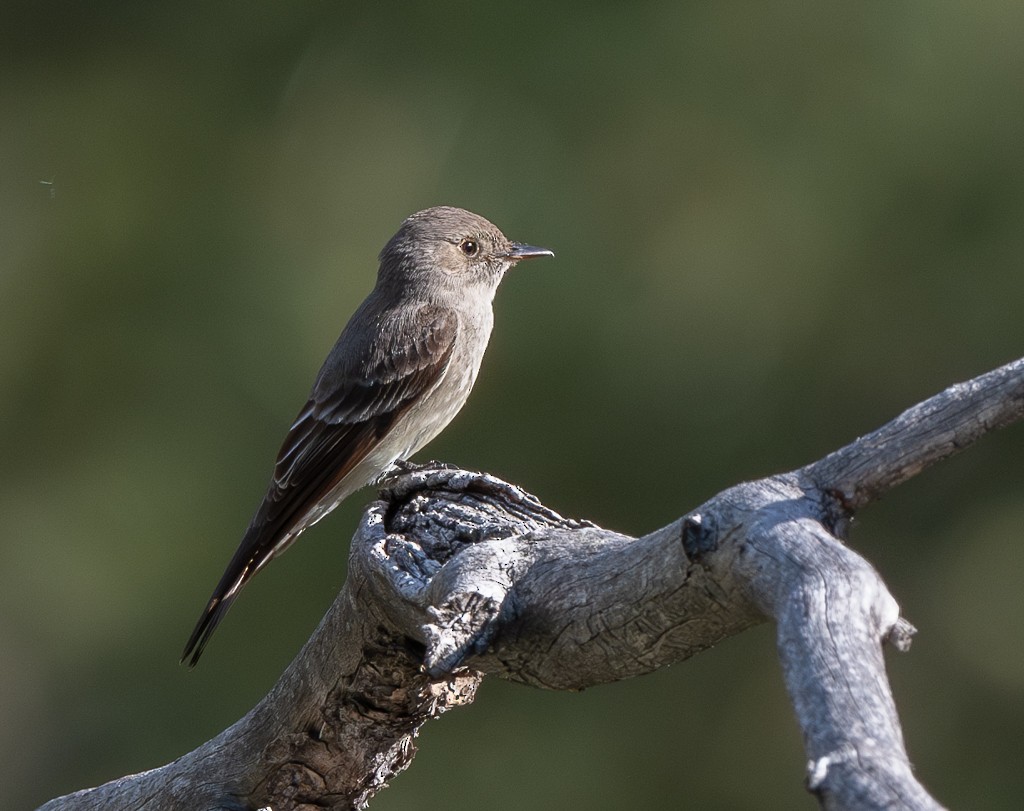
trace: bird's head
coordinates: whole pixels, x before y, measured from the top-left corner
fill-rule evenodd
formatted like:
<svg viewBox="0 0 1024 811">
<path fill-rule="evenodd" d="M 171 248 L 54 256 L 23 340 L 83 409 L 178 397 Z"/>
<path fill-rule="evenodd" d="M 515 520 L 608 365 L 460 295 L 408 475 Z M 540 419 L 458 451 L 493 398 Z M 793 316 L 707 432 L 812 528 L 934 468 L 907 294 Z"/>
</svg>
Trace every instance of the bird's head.
<svg viewBox="0 0 1024 811">
<path fill-rule="evenodd" d="M 398 283 L 418 291 L 436 289 L 468 292 L 472 289 L 483 288 L 493 294 L 506 271 L 521 260 L 554 255 L 551 250 L 509 241 L 497 227 L 483 217 L 459 208 L 440 206 L 423 210 L 408 217 L 380 254 L 380 275 L 390 283 Z"/>
</svg>

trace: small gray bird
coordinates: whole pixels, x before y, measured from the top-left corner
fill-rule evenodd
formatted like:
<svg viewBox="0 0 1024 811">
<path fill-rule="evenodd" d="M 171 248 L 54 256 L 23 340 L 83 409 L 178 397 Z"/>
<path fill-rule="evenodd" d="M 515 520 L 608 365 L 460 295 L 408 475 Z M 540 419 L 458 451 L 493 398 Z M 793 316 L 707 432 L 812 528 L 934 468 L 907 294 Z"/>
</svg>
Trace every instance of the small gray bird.
<svg viewBox="0 0 1024 811">
<path fill-rule="evenodd" d="M 376 286 L 350 319 L 319 372 L 306 405 L 301 409 L 279 452 L 271 485 L 186 645 L 181 659 L 195 666 L 213 632 L 244 585 L 274 557 L 353 492 L 378 479 L 399 460 L 405 460 L 443 430 L 465 403 L 477 376 L 493 325 L 492 301 L 503 274 L 520 260 L 554 254 L 546 249 L 510 242 L 491 222 L 475 214 L 453 207 L 434 207 L 411 215 L 382 250 Z"/>
</svg>

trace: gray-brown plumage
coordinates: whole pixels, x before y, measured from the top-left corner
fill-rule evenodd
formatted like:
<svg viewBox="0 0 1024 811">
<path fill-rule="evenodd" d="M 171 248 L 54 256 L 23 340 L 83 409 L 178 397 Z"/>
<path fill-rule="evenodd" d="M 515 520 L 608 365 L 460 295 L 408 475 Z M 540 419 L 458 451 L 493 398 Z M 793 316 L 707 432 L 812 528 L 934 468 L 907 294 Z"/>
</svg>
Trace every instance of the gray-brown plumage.
<svg viewBox="0 0 1024 811">
<path fill-rule="evenodd" d="M 549 250 L 511 242 L 491 223 L 478 215 L 453 207 L 435 207 L 411 215 L 382 250 L 376 286 L 349 321 L 317 376 L 309 398 L 285 438 L 266 494 L 181 655 L 194 667 L 210 637 L 243 586 L 262 567 L 354 491 L 375 480 L 397 461 L 406 459 L 438 434 L 463 406 L 474 383 L 493 326 L 492 299 L 505 272 L 521 259 L 554 255 Z"/>
</svg>

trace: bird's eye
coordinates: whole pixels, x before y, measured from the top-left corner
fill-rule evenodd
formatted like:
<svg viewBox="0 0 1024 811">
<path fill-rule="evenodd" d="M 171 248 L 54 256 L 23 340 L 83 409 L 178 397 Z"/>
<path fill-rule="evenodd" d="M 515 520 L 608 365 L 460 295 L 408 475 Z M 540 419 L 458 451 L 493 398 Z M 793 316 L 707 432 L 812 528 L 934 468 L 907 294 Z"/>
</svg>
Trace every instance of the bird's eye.
<svg viewBox="0 0 1024 811">
<path fill-rule="evenodd" d="M 464 239 L 459 245 L 460 250 L 465 256 L 470 257 L 476 256 L 479 252 L 479 244 L 476 240 L 470 239 Z"/>
</svg>

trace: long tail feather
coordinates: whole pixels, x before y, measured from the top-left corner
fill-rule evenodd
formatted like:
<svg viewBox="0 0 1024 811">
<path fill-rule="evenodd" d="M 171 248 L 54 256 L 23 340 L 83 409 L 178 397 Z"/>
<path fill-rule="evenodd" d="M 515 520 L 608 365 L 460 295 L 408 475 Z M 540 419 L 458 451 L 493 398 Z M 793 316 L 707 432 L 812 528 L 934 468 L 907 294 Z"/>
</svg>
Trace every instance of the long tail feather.
<svg viewBox="0 0 1024 811">
<path fill-rule="evenodd" d="M 215 595 L 211 599 L 191 634 L 182 654 L 180 661 L 182 663 L 188 662 L 189 669 L 195 667 L 210 638 L 237 595 L 237 591 L 229 597 L 222 598 Z"/>
</svg>

